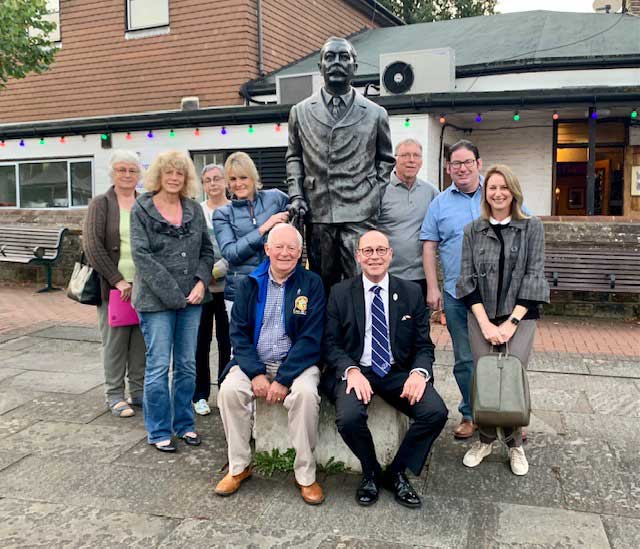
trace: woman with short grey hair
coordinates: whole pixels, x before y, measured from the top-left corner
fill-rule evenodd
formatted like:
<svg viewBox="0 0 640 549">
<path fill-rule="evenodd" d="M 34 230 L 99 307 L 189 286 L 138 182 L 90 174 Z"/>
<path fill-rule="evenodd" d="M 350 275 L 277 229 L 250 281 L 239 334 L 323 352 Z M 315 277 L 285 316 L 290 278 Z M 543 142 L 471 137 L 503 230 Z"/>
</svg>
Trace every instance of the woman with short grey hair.
<svg viewBox="0 0 640 549">
<path fill-rule="evenodd" d="M 136 186 L 141 177 L 142 169 L 137 154 L 124 150 L 114 150 L 109 162 L 109 173 L 112 185 L 105 193 L 95 197 L 90 203 L 83 232 L 84 250 L 90 264 L 100 275 L 102 304 L 98 306 L 98 321 L 102 342 L 102 355 L 105 377 L 105 390 L 106 402 L 113 415 L 124 418 L 136 415 L 132 406 L 142 406 L 145 365 L 145 345 L 139 326 L 110 327 L 108 319 L 108 306 L 110 291 L 114 289 L 119 290 L 123 301 L 130 301 L 135 270 L 131 253 L 130 236 L 130 211 L 136 199 Z M 128 378 L 130 396 L 129 401 L 125 400 L 125 377 Z"/>
</svg>

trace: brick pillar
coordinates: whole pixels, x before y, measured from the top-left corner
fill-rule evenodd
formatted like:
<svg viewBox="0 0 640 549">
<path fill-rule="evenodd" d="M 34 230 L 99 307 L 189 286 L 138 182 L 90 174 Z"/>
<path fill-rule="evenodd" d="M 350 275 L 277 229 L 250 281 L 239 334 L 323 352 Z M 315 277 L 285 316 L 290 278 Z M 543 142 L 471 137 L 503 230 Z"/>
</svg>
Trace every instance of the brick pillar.
<svg viewBox="0 0 640 549">
<path fill-rule="evenodd" d="M 629 13 L 634 14 L 632 15 L 640 16 L 640 0 L 627 0 L 627 6 Z"/>
</svg>

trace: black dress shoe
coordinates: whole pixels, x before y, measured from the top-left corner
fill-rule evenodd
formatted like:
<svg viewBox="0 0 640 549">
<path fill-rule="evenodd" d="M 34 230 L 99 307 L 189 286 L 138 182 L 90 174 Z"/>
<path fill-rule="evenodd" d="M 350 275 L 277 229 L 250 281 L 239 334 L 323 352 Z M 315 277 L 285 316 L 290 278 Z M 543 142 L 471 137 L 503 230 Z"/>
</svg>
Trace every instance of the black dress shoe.
<svg viewBox="0 0 640 549">
<path fill-rule="evenodd" d="M 397 502 L 406 507 L 413 508 L 417 508 L 421 506 L 421 502 L 420 498 L 408 480 L 405 474 L 401 472 L 393 473 L 386 471 L 383 474 L 383 486 L 387 489 L 394 493 L 395 499 Z"/>
<path fill-rule="evenodd" d="M 184 435 L 180 438 L 188 445 L 194 446 L 198 446 L 201 444 L 201 440 L 200 436 L 196 434 L 196 436 L 190 436 Z"/>
<path fill-rule="evenodd" d="M 177 451 L 177 447 L 172 440 L 170 443 L 166 445 L 154 444 L 154 446 L 157 450 L 162 452 L 173 453 Z"/>
<path fill-rule="evenodd" d="M 363 476 L 362 480 L 356 492 L 356 499 L 357 503 L 363 506 L 369 506 L 373 504 L 378 500 L 379 490 L 379 484 L 375 476 Z"/>
</svg>

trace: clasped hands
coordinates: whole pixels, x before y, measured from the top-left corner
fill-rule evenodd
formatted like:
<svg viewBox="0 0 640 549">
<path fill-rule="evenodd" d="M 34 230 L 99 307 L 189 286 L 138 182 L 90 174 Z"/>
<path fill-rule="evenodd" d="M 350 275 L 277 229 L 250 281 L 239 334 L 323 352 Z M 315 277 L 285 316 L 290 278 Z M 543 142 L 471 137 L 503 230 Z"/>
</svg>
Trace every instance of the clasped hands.
<svg viewBox="0 0 640 549">
<path fill-rule="evenodd" d="M 347 394 L 354 390 L 357 398 L 365 404 L 369 403 L 373 395 L 373 391 L 369 381 L 358 368 L 351 368 L 347 374 L 347 385 L 346 392 Z M 411 406 L 420 401 L 426 389 L 427 379 L 420 372 L 412 372 L 405 382 L 400 398 L 406 398 L 409 402 Z"/>
<path fill-rule="evenodd" d="M 275 381 L 271 382 L 268 379 L 263 373 L 254 377 L 251 382 L 253 394 L 257 398 L 265 398 L 268 404 L 276 404 L 284 401 L 289 391 L 287 387 Z"/>
<path fill-rule="evenodd" d="M 480 326 L 484 338 L 493 345 L 500 345 L 508 342 L 513 336 L 517 328 L 518 327 L 508 319 L 497 326 L 488 320 Z"/>
</svg>

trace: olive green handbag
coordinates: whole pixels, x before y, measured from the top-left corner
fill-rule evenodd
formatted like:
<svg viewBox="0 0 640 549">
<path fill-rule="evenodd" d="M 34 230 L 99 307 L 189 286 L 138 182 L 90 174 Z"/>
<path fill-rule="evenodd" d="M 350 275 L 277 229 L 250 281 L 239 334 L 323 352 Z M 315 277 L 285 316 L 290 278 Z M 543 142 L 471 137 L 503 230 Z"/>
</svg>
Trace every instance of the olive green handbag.
<svg viewBox="0 0 640 549">
<path fill-rule="evenodd" d="M 530 416 L 530 395 L 526 372 L 521 362 L 517 357 L 508 354 L 508 347 L 504 352 L 492 352 L 478 360 L 472 379 L 471 406 L 474 423 L 483 426 L 506 427 L 517 427 L 529 425 Z"/>
</svg>

